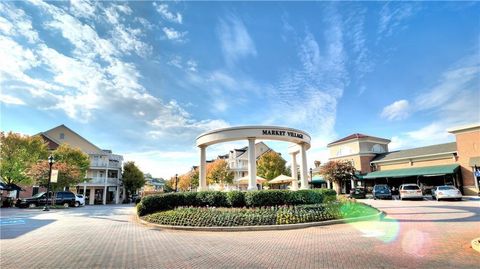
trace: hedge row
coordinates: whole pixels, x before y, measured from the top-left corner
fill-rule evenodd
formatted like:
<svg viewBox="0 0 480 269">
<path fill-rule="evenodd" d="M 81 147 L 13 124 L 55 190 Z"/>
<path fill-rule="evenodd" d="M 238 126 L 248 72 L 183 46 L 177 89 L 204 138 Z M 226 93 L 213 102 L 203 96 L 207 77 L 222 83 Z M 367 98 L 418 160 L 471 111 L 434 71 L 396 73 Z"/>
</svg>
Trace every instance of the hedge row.
<svg viewBox="0 0 480 269">
<path fill-rule="evenodd" d="M 289 205 L 312 204 L 318 204 L 335 199 L 336 195 L 335 191 L 327 189 L 316 189 L 312 190 L 301 190 L 297 191 L 281 190 L 268 190 L 245 192 L 236 191 L 226 192 L 213 191 L 195 192 L 168 193 L 144 197 L 137 205 L 137 213 L 142 216 L 156 212 L 170 210 L 179 207 L 244 207 L 255 207 L 276 206 Z"/>
<path fill-rule="evenodd" d="M 235 208 L 179 208 L 172 210 L 159 212 L 145 216 L 144 220 L 154 223 L 165 225 L 207 227 L 238 226 L 245 226 L 268 225 L 289 224 L 324 221 L 325 220 L 372 215 L 379 211 L 363 204 L 347 202 L 341 202 L 337 201 L 324 204 L 303 205 L 291 206 L 241 209 Z M 344 209 L 347 207 L 353 210 L 352 213 Z"/>
</svg>

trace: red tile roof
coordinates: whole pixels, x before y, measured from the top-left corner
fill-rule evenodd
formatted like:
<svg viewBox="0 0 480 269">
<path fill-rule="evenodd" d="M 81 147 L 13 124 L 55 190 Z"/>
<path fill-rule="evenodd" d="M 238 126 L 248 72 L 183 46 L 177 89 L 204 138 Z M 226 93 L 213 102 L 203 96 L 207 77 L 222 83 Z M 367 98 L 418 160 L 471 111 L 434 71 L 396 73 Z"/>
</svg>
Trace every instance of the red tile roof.
<svg viewBox="0 0 480 269">
<path fill-rule="evenodd" d="M 327 146 L 341 142 L 350 140 L 354 139 L 367 138 L 373 138 L 378 139 L 387 140 L 389 139 L 380 138 L 363 134 L 359 133 L 355 133 L 348 136 L 335 141 L 328 144 Z"/>
</svg>

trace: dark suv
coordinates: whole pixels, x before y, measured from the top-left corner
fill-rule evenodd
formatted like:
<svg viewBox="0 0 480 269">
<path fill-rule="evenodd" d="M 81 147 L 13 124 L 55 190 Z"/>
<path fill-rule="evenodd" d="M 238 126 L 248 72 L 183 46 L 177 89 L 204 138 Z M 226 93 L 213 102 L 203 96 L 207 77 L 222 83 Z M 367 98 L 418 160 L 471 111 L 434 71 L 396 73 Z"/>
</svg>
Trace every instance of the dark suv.
<svg viewBox="0 0 480 269">
<path fill-rule="evenodd" d="M 33 208 L 39 206 L 44 206 L 47 200 L 45 192 L 41 192 L 29 198 L 24 198 L 17 201 L 17 207 L 28 207 Z M 54 201 L 56 205 L 61 205 L 65 207 L 75 206 L 75 197 L 74 193 L 67 191 L 62 191 L 54 193 Z M 51 192 L 48 199 L 49 205 L 51 205 Z"/>
</svg>

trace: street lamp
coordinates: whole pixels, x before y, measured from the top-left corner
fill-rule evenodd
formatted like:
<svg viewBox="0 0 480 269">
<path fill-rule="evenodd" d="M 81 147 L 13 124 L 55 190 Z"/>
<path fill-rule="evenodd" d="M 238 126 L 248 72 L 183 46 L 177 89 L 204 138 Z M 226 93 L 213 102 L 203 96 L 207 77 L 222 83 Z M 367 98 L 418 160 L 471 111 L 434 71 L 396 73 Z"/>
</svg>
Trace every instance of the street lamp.
<svg viewBox="0 0 480 269">
<path fill-rule="evenodd" d="M 178 192 L 177 185 L 178 187 L 178 174 L 175 174 L 175 192 Z"/>
<path fill-rule="evenodd" d="M 309 171 L 310 171 L 310 180 L 311 178 L 310 183 L 313 188 L 313 170 L 311 167 Z"/>
<path fill-rule="evenodd" d="M 48 200 L 49 193 L 50 189 L 51 178 L 52 172 L 52 166 L 55 161 L 53 155 L 51 155 L 48 157 L 49 169 L 49 175 L 47 187 L 46 200 L 45 207 L 44 205 L 43 211 L 49 211 Z"/>
</svg>

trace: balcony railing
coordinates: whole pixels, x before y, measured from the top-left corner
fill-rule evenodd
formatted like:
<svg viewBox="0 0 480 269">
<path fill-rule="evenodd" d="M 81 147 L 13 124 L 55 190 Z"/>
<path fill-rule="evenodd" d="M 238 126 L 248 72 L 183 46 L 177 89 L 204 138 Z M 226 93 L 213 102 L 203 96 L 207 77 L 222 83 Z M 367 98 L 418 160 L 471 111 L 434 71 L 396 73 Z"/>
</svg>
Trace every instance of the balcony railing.
<svg viewBox="0 0 480 269">
<path fill-rule="evenodd" d="M 87 181 L 87 183 L 96 184 L 105 184 L 105 177 L 92 177 L 91 179 Z M 118 178 L 108 178 L 107 181 L 107 185 L 118 185 L 120 181 L 119 180 Z"/>
<path fill-rule="evenodd" d="M 107 162 L 99 161 L 91 161 L 90 166 L 93 167 L 102 167 L 107 168 Z M 108 163 L 108 168 L 120 168 L 121 166 L 119 162 L 112 162 Z"/>
</svg>

